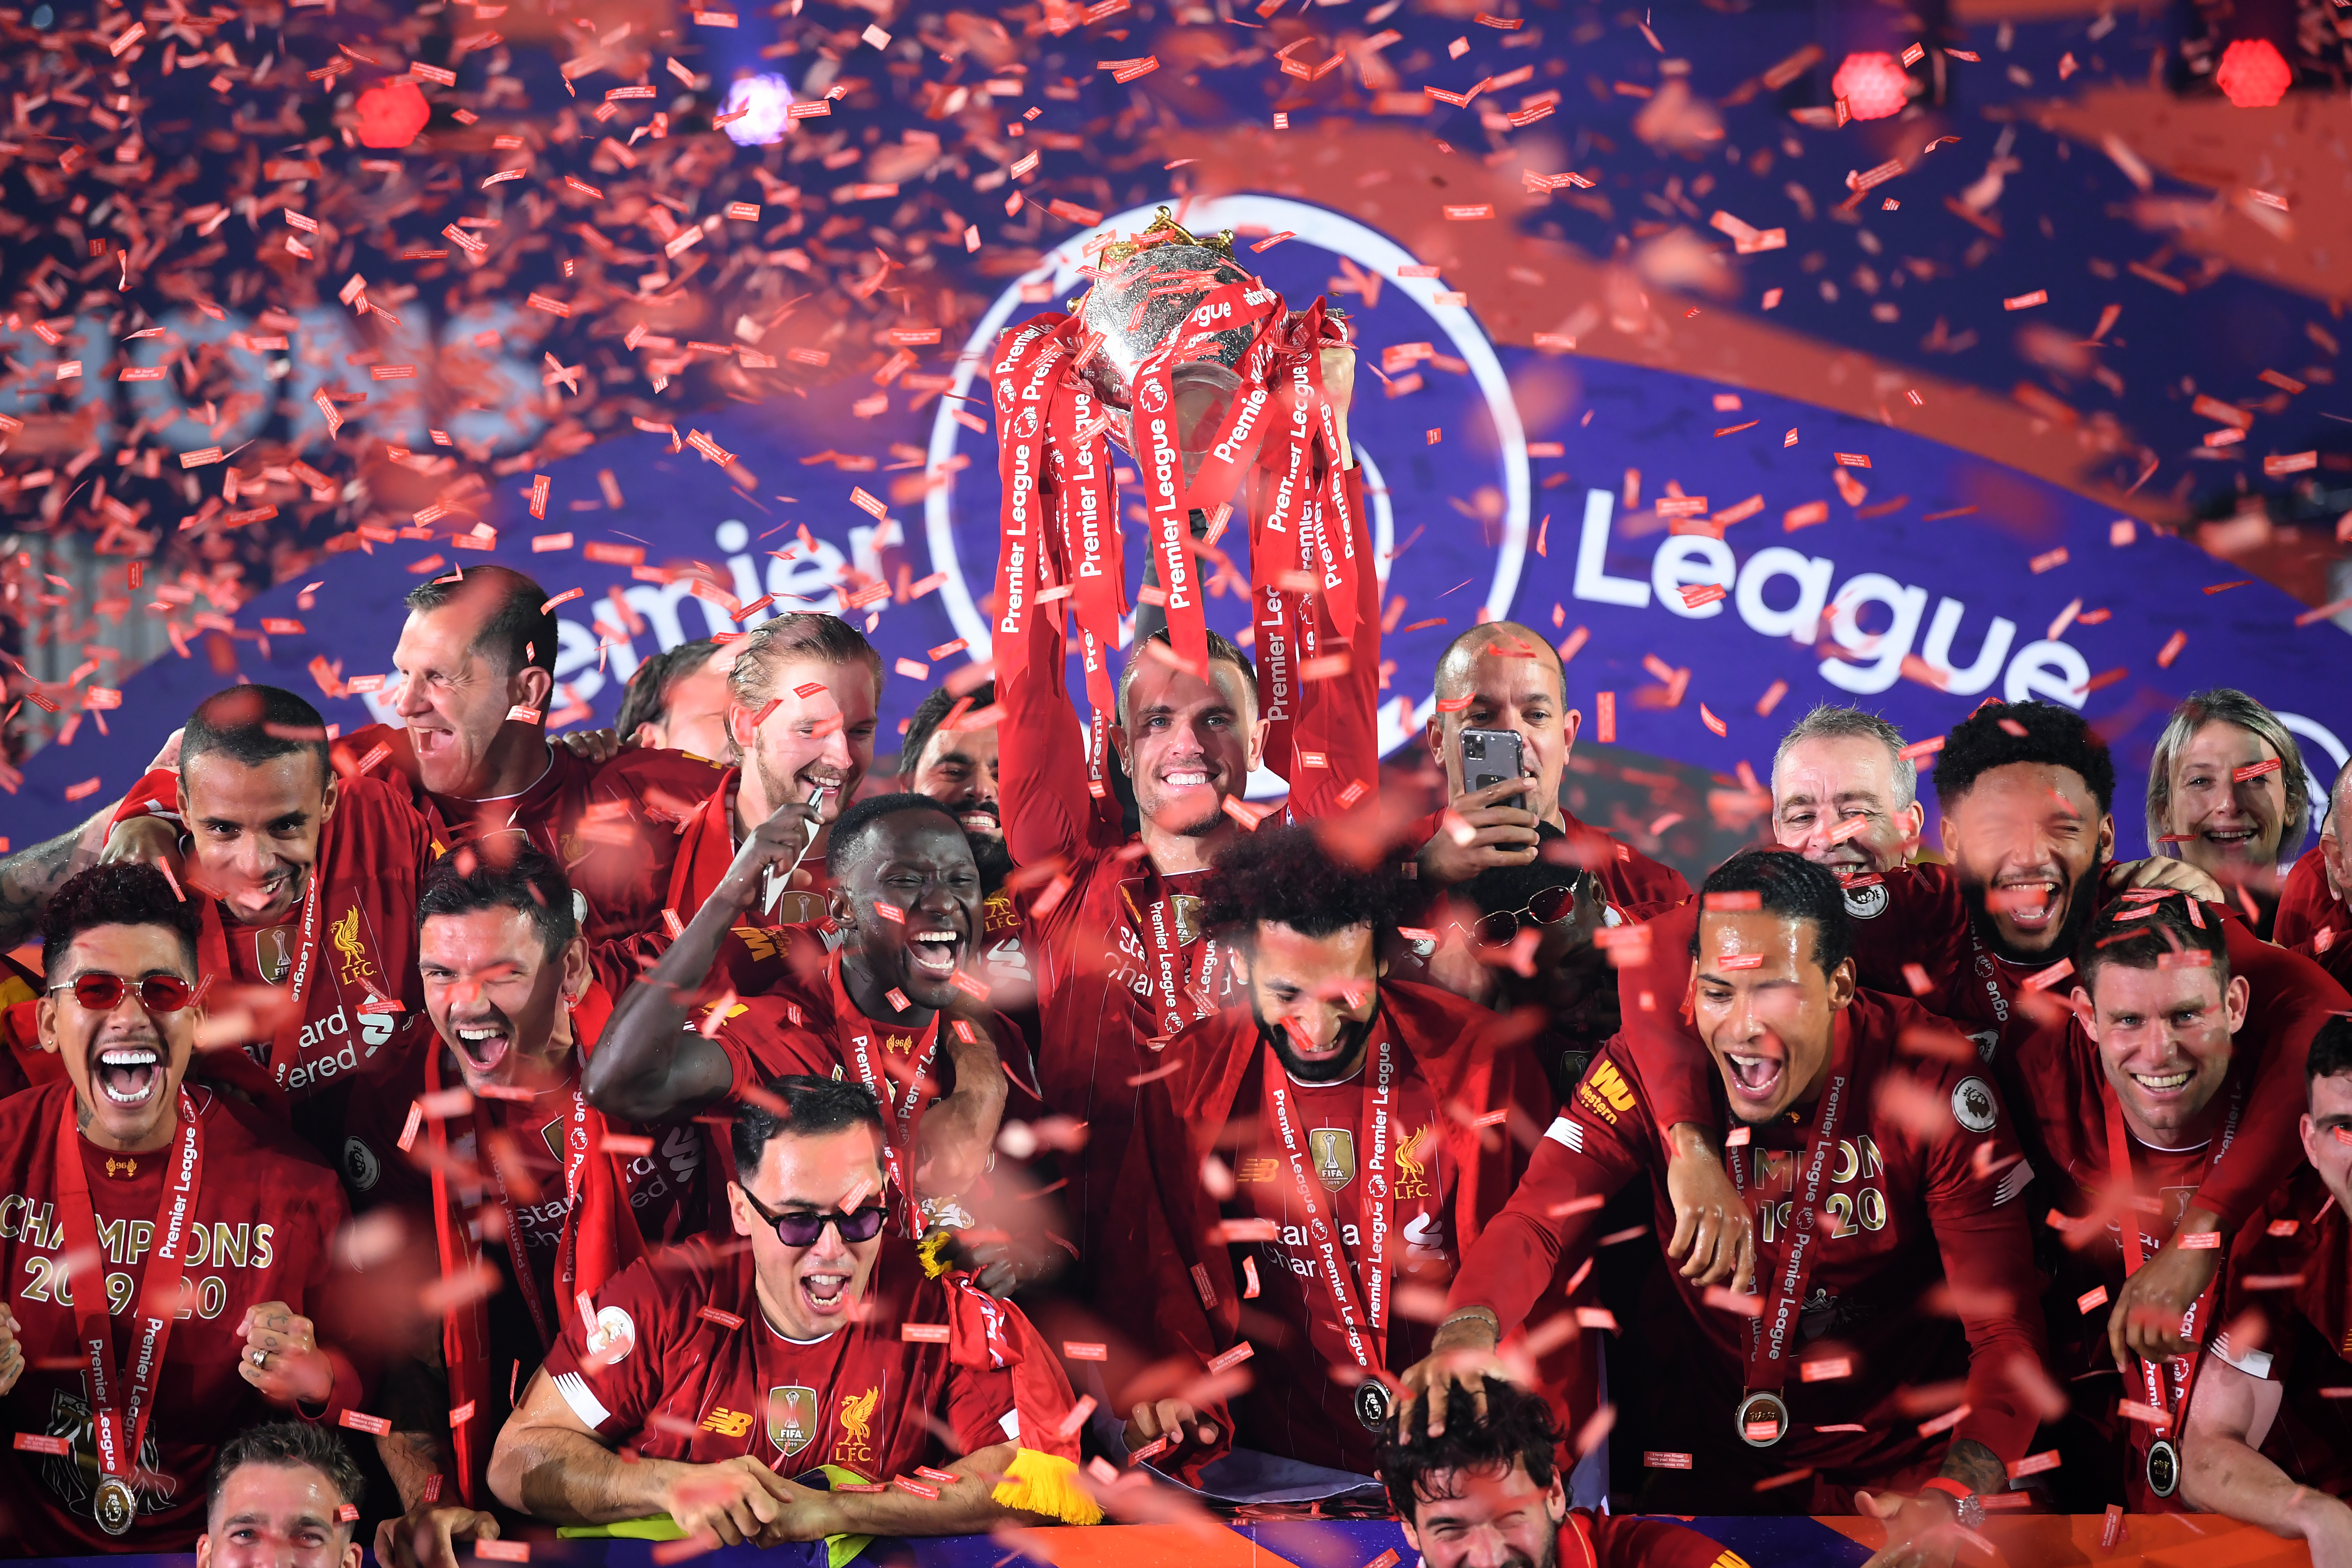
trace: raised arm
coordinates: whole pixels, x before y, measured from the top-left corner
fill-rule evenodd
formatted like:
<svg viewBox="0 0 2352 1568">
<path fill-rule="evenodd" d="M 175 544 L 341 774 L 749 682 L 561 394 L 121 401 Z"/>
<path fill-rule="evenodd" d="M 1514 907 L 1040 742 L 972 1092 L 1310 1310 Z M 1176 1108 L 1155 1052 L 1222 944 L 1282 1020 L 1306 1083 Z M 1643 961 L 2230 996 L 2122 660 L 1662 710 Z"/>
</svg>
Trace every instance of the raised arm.
<svg viewBox="0 0 2352 1568">
<path fill-rule="evenodd" d="M 923 1116 L 919 1138 L 922 1149 L 916 1184 L 925 1195 L 953 1196 L 968 1191 L 983 1174 L 1010 1090 L 995 1034 L 1013 1027 L 988 1008 L 977 1005 L 959 990 L 957 1006 L 943 1019 L 941 1047 L 954 1070 L 955 1089 L 930 1107 Z M 1019 1047 L 1017 1029 L 1010 1044 Z"/>
<path fill-rule="evenodd" d="M 1348 641 L 1340 643 L 1330 608 L 1319 596 L 1309 597 L 1302 608 L 1318 617 L 1320 657 L 1346 654 L 1349 668 L 1339 674 L 1297 684 L 1297 749 L 1321 752 L 1325 765 L 1317 768 L 1294 756 L 1290 813 L 1297 819 L 1337 816 L 1372 798 L 1378 790 L 1380 752 L 1378 714 L 1381 653 L 1381 589 L 1371 532 L 1365 514 L 1361 468 L 1349 467 L 1342 475 L 1354 568 L 1353 623 Z"/>
<path fill-rule="evenodd" d="M 78 827 L 48 840 L 0 859 L 0 951 L 19 945 L 33 933 L 47 900 L 71 875 L 97 862 L 106 846 L 114 806 L 101 809 Z"/>
<path fill-rule="evenodd" d="M 722 1047 L 687 1026 L 691 1007 L 732 924 L 754 898 L 767 867 L 798 858 L 817 823 L 817 808 L 804 802 L 786 802 L 747 838 L 720 883 L 656 964 L 621 996 L 584 1071 L 583 1088 L 590 1103 L 605 1115 L 638 1124 L 671 1121 L 690 1114 L 727 1092 L 733 1078 Z"/>
<path fill-rule="evenodd" d="M 1008 672 L 1000 659 L 1000 805 L 1008 846 L 1017 864 L 1031 865 L 1076 853 L 1087 846 L 1096 815 L 1084 753 L 1083 727 L 1065 679 L 1066 647 L 1060 603 L 1033 607 L 1024 630 L 1016 634 L 998 631 L 1000 638 L 1022 637 L 1024 650 L 1017 668 Z"/>
</svg>

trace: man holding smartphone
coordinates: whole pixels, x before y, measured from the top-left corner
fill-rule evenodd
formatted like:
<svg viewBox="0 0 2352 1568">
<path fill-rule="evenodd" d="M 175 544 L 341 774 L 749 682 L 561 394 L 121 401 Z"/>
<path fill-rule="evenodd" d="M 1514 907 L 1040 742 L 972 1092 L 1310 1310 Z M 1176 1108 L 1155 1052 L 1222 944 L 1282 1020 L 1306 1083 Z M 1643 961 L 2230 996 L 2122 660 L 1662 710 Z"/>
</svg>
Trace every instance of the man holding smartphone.
<svg viewBox="0 0 2352 1568">
<path fill-rule="evenodd" d="M 1426 743 L 1447 776 L 1448 808 L 1425 821 L 1428 835 L 1418 855 L 1420 879 L 1441 887 L 1465 883 L 1488 870 L 1531 865 L 1555 834 L 1566 839 L 1565 858 L 1593 872 L 1611 903 L 1637 920 L 1688 898 L 1690 888 L 1681 874 L 1568 814 L 1560 800 L 1560 782 L 1580 726 L 1581 714 L 1567 704 L 1564 665 L 1543 636 L 1517 623 L 1488 621 L 1455 637 L 1439 661 L 1435 679 L 1436 704 L 1425 728 Z M 1518 740 L 1515 774 L 1481 788 L 1469 788 L 1469 772 L 1509 768 L 1511 749 L 1507 736 Z M 1464 731 L 1489 731 L 1471 738 L 1479 755 L 1465 770 Z M 1563 851 L 1553 848 L 1544 858 L 1562 858 Z"/>
</svg>

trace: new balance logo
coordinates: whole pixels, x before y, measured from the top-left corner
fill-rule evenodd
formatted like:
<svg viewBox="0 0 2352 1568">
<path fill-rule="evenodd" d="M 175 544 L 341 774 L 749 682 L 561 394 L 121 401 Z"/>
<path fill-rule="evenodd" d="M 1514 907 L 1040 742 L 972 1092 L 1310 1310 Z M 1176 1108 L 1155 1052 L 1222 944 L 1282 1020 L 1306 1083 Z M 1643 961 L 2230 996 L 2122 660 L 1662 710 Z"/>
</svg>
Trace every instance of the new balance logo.
<svg viewBox="0 0 2352 1568">
<path fill-rule="evenodd" d="M 1546 1137 L 1565 1146 L 1572 1152 L 1582 1152 L 1584 1145 L 1584 1131 L 1580 1124 L 1563 1115 L 1557 1117 L 1547 1130 Z"/>
<path fill-rule="evenodd" d="M 742 1436 L 749 1432 L 753 1419 L 750 1413 L 729 1410 L 722 1406 L 714 1406 L 701 1424 L 701 1428 L 729 1438 Z"/>
</svg>

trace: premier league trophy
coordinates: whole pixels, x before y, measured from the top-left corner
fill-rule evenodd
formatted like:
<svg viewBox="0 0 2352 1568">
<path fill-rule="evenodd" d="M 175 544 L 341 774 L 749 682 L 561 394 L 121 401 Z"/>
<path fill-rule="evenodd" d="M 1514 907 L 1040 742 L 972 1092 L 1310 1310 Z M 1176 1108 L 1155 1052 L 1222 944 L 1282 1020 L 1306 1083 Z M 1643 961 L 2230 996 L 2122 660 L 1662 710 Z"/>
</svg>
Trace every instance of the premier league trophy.
<svg viewBox="0 0 2352 1568">
<path fill-rule="evenodd" d="M 1018 672 L 1038 606 L 1069 595 L 1076 611 L 1098 731 L 1111 704 L 1103 653 L 1120 646 L 1118 618 L 1125 607 L 1121 509 L 1109 468 L 1111 440 L 1140 467 L 1151 553 L 1143 599 L 1164 615 L 1177 663 L 1198 672 L 1207 665 L 1201 562 L 1231 570 L 1215 544 L 1229 516 L 1247 517 L 1253 596 L 1279 614 L 1297 616 L 1309 599 L 1321 599 L 1310 616 L 1344 642 L 1355 628 L 1359 573 L 1371 570 L 1343 470 L 1349 468 L 1344 418 L 1354 367 L 1345 321 L 1322 300 L 1297 312 L 1235 260 L 1231 234 L 1196 238 L 1164 208 L 1139 234 L 1089 245 L 1082 272 L 1090 284 L 1066 313 L 1045 313 L 1006 333 L 992 366 L 1003 488 L 998 594 L 1000 679 Z M 1300 623 L 1283 647 L 1311 646 L 1316 627 Z M 1139 640 L 1154 629 L 1139 611 Z"/>
</svg>

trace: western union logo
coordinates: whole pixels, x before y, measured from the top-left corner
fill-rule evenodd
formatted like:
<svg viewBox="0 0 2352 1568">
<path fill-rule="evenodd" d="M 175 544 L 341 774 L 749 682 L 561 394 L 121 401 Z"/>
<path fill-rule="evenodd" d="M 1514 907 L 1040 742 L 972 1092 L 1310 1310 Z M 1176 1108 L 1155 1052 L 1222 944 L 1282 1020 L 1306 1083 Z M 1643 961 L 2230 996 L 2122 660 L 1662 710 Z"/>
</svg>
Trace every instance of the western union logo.
<svg viewBox="0 0 2352 1568">
<path fill-rule="evenodd" d="M 1620 1113 L 1630 1111 L 1633 1105 L 1633 1096 L 1630 1087 L 1612 1063 L 1605 1058 L 1596 1058 L 1577 1091 L 1578 1102 L 1612 1126 L 1617 1124 Z"/>
</svg>

